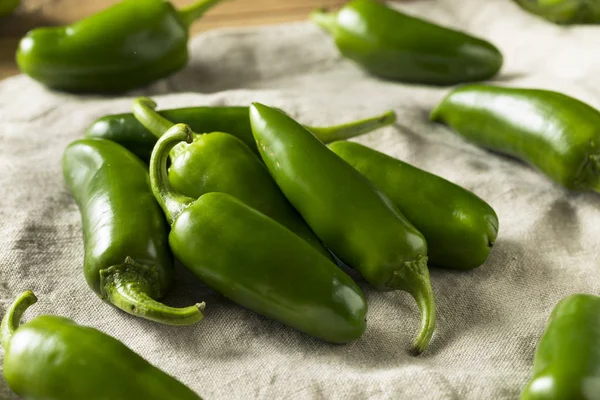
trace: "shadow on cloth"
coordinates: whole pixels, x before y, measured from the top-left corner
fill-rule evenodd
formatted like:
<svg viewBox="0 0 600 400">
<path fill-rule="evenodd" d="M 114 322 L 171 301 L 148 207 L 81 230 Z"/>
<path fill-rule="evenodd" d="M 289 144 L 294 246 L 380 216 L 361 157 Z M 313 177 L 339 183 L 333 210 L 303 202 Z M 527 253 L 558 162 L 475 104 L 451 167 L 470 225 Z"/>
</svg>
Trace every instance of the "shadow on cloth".
<svg viewBox="0 0 600 400">
<path fill-rule="evenodd" d="M 252 49 L 244 47 L 239 47 L 227 55 L 227 62 L 217 63 L 212 63 L 210 60 L 204 61 L 200 55 L 197 59 L 192 59 L 184 69 L 170 77 L 166 81 L 169 93 L 178 92 L 188 92 L 211 93 L 222 91 L 251 87 L 256 81 L 262 81 L 265 79 L 255 67 L 257 63 L 256 56 Z M 249 65 L 254 68 L 239 68 L 240 65 Z"/>
<path fill-rule="evenodd" d="M 535 293 L 530 293 L 527 282 L 542 280 L 547 275 L 549 262 L 542 254 L 529 251 L 519 242 L 501 239 L 497 242 L 486 263 L 477 269 L 466 271 L 456 271 L 447 269 L 431 268 L 430 271 L 438 308 L 438 325 L 430 346 L 425 356 L 433 356 L 442 353 L 456 341 L 465 338 L 472 330 L 491 324 L 495 325 L 503 321 L 509 323 L 515 315 L 502 315 L 499 307 L 493 305 L 510 301 L 518 304 L 519 300 L 533 302 L 537 301 Z M 519 352 L 528 363 L 533 359 L 532 337 L 516 338 L 515 345 L 521 348 Z"/>
</svg>

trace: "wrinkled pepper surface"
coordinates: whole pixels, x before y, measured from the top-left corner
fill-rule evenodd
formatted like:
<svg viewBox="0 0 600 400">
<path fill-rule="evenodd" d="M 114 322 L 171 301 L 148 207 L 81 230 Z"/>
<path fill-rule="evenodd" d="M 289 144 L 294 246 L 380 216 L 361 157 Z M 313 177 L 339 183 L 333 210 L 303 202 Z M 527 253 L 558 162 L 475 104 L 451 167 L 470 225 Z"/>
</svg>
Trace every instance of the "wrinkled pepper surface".
<svg viewBox="0 0 600 400">
<path fill-rule="evenodd" d="M 20 41 L 16 57 L 17 63 L 22 72 L 50 88 L 64 91 L 105 93 L 127 91 L 153 82 L 183 68 L 188 60 L 188 30 L 192 23 L 209 9 L 223 0 L 197 0 L 194 4 L 177 11 L 170 2 L 162 0 L 125 0 L 99 13 L 68 26 L 35 28 Z"/>
<path fill-rule="evenodd" d="M 280 223 L 305 240 L 324 255 L 333 260 L 332 256 L 277 187 L 259 156 L 240 140 L 234 136 L 221 132 L 213 132 L 199 135 L 195 133 L 193 144 L 183 142 L 174 147 L 170 154 L 171 164 L 168 171 L 169 180 L 173 190 L 191 198 L 198 198 L 207 193 L 220 192 L 229 194 L 251 207 Z M 146 127 L 159 137 L 175 125 L 153 110 L 153 103 L 148 98 L 140 98 L 135 101 L 134 114 L 139 117 L 142 123 L 153 122 Z"/>
<path fill-rule="evenodd" d="M 126 312 L 136 316 L 171 325 L 182 325 L 194 323 L 202 318 L 203 303 L 183 308 L 169 307 L 154 300 L 164 296 L 172 285 L 173 277 L 173 258 L 168 245 L 168 227 L 163 214 L 152 193 L 147 168 L 143 162 L 125 148 L 111 141 L 86 139 L 72 142 L 63 153 L 63 167 L 64 179 L 81 211 L 84 237 L 84 274 L 88 284 L 101 298 Z"/>
<path fill-rule="evenodd" d="M 600 400 L 600 296 L 585 294 L 575 294 L 565 298 L 558 303 L 552 312 L 545 331 L 538 344 L 535 356 L 533 370 L 533 377 L 527 385 L 522 395 L 522 400 Z"/>
<path fill-rule="evenodd" d="M 236 106 L 205 107 L 192 107 L 159 111 L 160 115 L 170 122 L 188 124 L 193 131 L 199 134 L 213 132 L 225 132 L 237 137 L 251 149 L 258 154 L 248 118 L 248 107 Z M 91 138 L 100 138 L 114 141 L 124 146 L 144 160 L 149 160 L 153 148 L 157 140 L 157 135 L 148 130 L 131 113 L 104 116 L 95 121 L 86 131 L 85 136 Z M 323 143 L 330 143 L 337 140 L 343 140 L 364 134 L 378 128 L 395 122 L 395 112 L 389 111 L 381 115 L 356 122 L 330 127 L 308 127 Z M 154 118 L 144 122 L 149 127 L 155 124 Z M 158 124 L 152 131 L 158 132 L 164 127 Z M 155 103 L 151 101 L 145 103 L 155 107 Z"/>
<path fill-rule="evenodd" d="M 358 339 L 365 330 L 367 305 L 363 293 L 353 280 L 326 257 L 298 236 L 277 222 L 225 193 L 207 193 L 196 199 L 181 195 L 173 190 L 169 182 L 166 166 L 169 153 L 176 144 L 182 141 L 192 142 L 193 136 L 188 126 L 178 123 L 157 141 L 150 163 L 150 174 L 153 192 L 171 224 L 169 244 L 177 259 L 204 283 L 231 300 L 257 313 L 281 322 L 300 331 L 329 342 L 343 343 Z"/>
<path fill-rule="evenodd" d="M 440 177 L 357 143 L 341 141 L 329 145 L 330 149 L 366 177 L 388 196 L 401 212 L 424 236 L 428 245 L 429 264 L 454 269 L 470 269 L 478 267 L 485 262 L 496 239 L 499 225 L 497 215 L 487 203 L 473 193 Z"/>
<path fill-rule="evenodd" d="M 515 0 L 522 8 L 530 12 L 548 20 L 560 24 L 593 24 L 600 23 L 600 0 Z"/>
<path fill-rule="evenodd" d="M 0 17 L 6 16 L 10 14 L 17 8 L 20 3 L 20 0 L 0 0 Z"/>
<path fill-rule="evenodd" d="M 280 111 L 255 102 L 250 108 L 250 119 L 253 133 L 263 160 L 281 190 L 324 244 L 338 257 L 348 265 L 357 269 L 366 280 L 380 291 L 403 290 L 411 294 L 417 302 L 422 314 L 421 329 L 412 349 L 413 353 L 419 354 L 424 351 L 431 339 L 435 326 L 435 304 L 427 267 L 427 244 L 422 234 L 392 205 L 390 200 L 362 175 L 330 150 L 309 131 L 291 118 Z"/>
<path fill-rule="evenodd" d="M 157 400 L 200 400 L 199 396 L 180 382 L 152 365 L 116 339 L 90 327 L 81 326 L 69 319 L 50 315 L 39 316 L 27 323 L 19 326 L 21 318 L 26 309 L 38 300 L 32 292 L 27 290 L 19 296 L 8 309 L 2 320 L 0 328 L 0 340 L 5 351 L 4 360 L 4 376 L 11 389 L 24 399 L 35 400 L 71 400 L 75 399 L 98 400 L 130 400 L 134 399 Z"/>
<path fill-rule="evenodd" d="M 485 80 L 497 74 L 503 64 L 503 58 L 499 50 L 490 43 L 458 31 L 442 27 L 430 22 L 401 13 L 375 0 L 353 0 L 333 14 L 319 9 L 311 14 L 312 20 L 327 31 L 333 38 L 339 50 L 343 56 L 354 61 L 371 74 L 388 79 L 412 83 L 443 85 L 450 85 L 465 82 Z"/>
<path fill-rule="evenodd" d="M 578 191 L 600 191 L 600 111 L 578 100 L 560 93 L 544 90 L 500 87 L 484 85 L 469 85 L 454 90 L 431 112 L 431 119 L 446 124 L 467 140 L 482 147 L 517 158 L 535 167 L 554 181 L 568 189 Z"/>
</svg>

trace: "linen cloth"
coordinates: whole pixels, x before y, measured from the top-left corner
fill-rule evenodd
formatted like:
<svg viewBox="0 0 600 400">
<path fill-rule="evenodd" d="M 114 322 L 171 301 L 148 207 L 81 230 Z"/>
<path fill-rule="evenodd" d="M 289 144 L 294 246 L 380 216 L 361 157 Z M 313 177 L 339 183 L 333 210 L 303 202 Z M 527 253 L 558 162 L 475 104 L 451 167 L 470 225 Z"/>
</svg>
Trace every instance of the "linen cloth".
<svg viewBox="0 0 600 400">
<path fill-rule="evenodd" d="M 469 144 L 443 126 L 428 122 L 428 113 L 451 88 L 392 83 L 370 77 L 351 62 L 340 57 L 329 36 L 308 21 L 277 26 L 215 30 L 198 35 L 190 42 L 191 59 L 186 69 L 151 86 L 119 97 L 80 96 L 50 92 L 24 75 L 0 82 L 0 188 L 0 316 L 19 292 L 31 288 L 40 299 L 24 316 L 25 321 L 46 313 L 64 316 L 116 337 L 158 367 L 187 384 L 207 399 L 516 399 L 530 376 L 535 348 L 552 308 L 562 298 L 575 292 L 599 293 L 600 195 L 569 193 L 523 163 L 490 153 Z M 329 345 L 237 306 L 204 286 L 179 265 L 176 287 L 164 302 L 181 306 L 204 300 L 207 304 L 204 321 L 190 327 L 170 327 L 132 317 L 100 301 L 85 283 L 82 272 L 83 249 L 80 215 L 62 179 L 61 154 L 67 143 L 80 137 L 93 120 L 106 114 L 129 111 L 134 96 L 153 95 L 160 108 L 200 105 L 247 105 L 254 100 L 282 108 L 305 124 L 318 125 L 340 123 L 392 109 L 399 115 L 397 124 L 356 139 L 367 145 L 449 179 L 476 193 L 494 207 L 500 219 L 499 237 L 487 263 L 476 270 L 465 272 L 430 268 L 438 309 L 437 330 L 427 351 L 418 358 L 407 353 L 421 321 L 415 302 L 404 292 L 378 293 L 359 280 L 369 302 L 368 327 L 362 339 L 346 345 Z M 506 61 L 494 84 L 559 90 L 600 108 L 600 26 L 558 27 L 526 13 L 507 0 L 428 0 L 395 6 L 409 13 L 486 38 L 500 48 Z M 0 400 L 17 398 L 0 379 Z"/>
</svg>

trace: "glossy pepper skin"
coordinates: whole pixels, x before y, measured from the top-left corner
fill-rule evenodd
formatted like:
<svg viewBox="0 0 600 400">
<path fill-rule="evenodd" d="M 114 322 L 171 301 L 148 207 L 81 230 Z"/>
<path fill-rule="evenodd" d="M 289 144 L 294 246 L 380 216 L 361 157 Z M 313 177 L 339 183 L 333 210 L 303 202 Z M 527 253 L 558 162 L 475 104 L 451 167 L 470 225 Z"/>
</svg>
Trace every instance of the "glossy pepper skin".
<svg viewBox="0 0 600 400">
<path fill-rule="evenodd" d="M 215 192 L 205 194 L 196 200 L 173 191 L 169 183 L 166 166 L 169 153 L 174 145 L 184 140 L 191 144 L 193 136 L 188 126 L 180 124 L 173 126 L 157 143 L 150 162 L 150 174 L 153 192 L 171 224 L 169 244 L 178 260 L 202 281 L 215 290 L 235 302 L 255 312 L 328 342 L 343 343 L 358 339 L 364 331 L 367 306 L 363 293 L 353 280 L 332 262 L 295 234 L 272 219 L 246 205 L 228 194 Z"/>
<path fill-rule="evenodd" d="M 18 6 L 20 2 L 20 0 L 0 0 L 0 17 L 6 16 L 12 13 Z"/>
<path fill-rule="evenodd" d="M 496 239 L 499 225 L 497 215 L 487 203 L 473 193 L 440 177 L 357 143 L 341 141 L 329 145 L 330 149 L 372 182 L 390 199 L 399 210 L 424 236 L 428 245 L 429 264 L 442 267 L 465 270 L 478 267 L 485 262 Z"/>
<path fill-rule="evenodd" d="M 390 200 L 362 175 L 331 151 L 304 127 L 282 112 L 255 102 L 250 108 L 250 120 L 256 142 L 266 166 L 284 194 L 326 246 L 345 263 L 357 269 L 365 279 L 379 290 L 405 290 L 413 296 L 421 309 L 422 317 L 421 330 L 412 350 L 416 354 L 424 351 L 432 337 L 435 326 L 435 304 L 427 267 L 427 244 L 422 234 L 392 205 Z"/>
<path fill-rule="evenodd" d="M 250 149 L 258 153 L 249 122 L 248 117 L 248 107 L 235 106 L 215 107 L 208 107 L 191 107 L 159 111 L 160 116 L 169 121 L 189 125 L 194 132 L 202 133 L 215 132 L 226 132 L 236 137 L 246 144 Z M 124 146 L 144 160 L 148 160 L 159 135 L 155 133 L 164 127 L 155 124 L 154 120 L 150 119 L 144 122 L 146 126 L 153 127 L 154 134 L 138 121 L 132 113 L 125 113 L 105 116 L 95 121 L 85 133 L 86 137 L 112 140 Z M 364 134 L 378 128 L 395 122 L 395 112 L 389 111 L 381 115 L 356 122 L 328 127 L 308 127 L 323 143 L 330 143 L 337 140 L 343 140 Z M 145 102 L 155 108 L 155 103 L 150 100 Z"/>
<path fill-rule="evenodd" d="M 333 14 L 319 9 L 311 14 L 312 20 L 331 34 L 339 50 L 343 56 L 354 61 L 371 74 L 387 79 L 405 82 L 439 85 L 451 85 L 463 82 L 477 81 L 492 78 L 500 69 L 504 58 L 497 48 L 488 42 L 457 31 L 442 27 L 427 21 L 403 14 L 375 0 L 353 0 Z"/>
<path fill-rule="evenodd" d="M 600 0 L 515 0 L 522 8 L 547 20 L 560 24 L 595 24 L 600 23 Z"/>
<path fill-rule="evenodd" d="M 195 136 L 192 144 L 181 143 L 174 147 L 170 154 L 171 164 L 167 174 L 173 190 L 191 198 L 198 198 L 207 193 L 216 192 L 227 193 L 258 211 L 273 219 L 289 229 L 333 261 L 333 257 L 290 204 L 274 182 L 259 156 L 255 153 L 238 138 L 223 132 L 214 132 Z M 154 103 L 148 98 L 140 98 L 135 101 L 134 112 L 143 123 L 151 121 L 147 128 L 159 137 L 171 128 L 174 124 L 160 116 L 153 108 Z"/>
<path fill-rule="evenodd" d="M 148 172 L 144 163 L 120 145 L 110 141 L 85 139 L 72 142 L 63 153 L 63 167 L 64 179 L 81 211 L 84 237 L 84 273 L 87 283 L 101 298 L 126 312 L 136 316 L 171 325 L 185 325 L 200 321 L 204 304 L 181 308 L 169 307 L 154 300 L 163 297 L 171 286 L 173 278 L 173 258 L 168 245 L 168 227 L 163 214 L 151 191 Z"/>
<path fill-rule="evenodd" d="M 446 124 L 467 140 L 479 146 L 515 157 L 535 167 L 554 181 L 568 189 L 578 191 L 600 190 L 600 112 L 580 101 L 560 93 L 543 90 L 499 87 L 483 85 L 469 85 L 454 90 L 431 112 L 431 120 Z"/>
<path fill-rule="evenodd" d="M 74 92 L 110 93 L 127 91 L 161 79 L 184 67 L 188 58 L 187 42 L 189 26 L 207 10 L 223 0 L 200 0 L 184 9 L 178 11 L 170 3 L 163 0 L 125 0 L 99 13 L 67 26 L 37 28 L 27 33 L 20 43 L 17 51 L 16 60 L 21 71 L 43 84 L 53 89 Z"/>
<path fill-rule="evenodd" d="M 522 400 L 600 400 L 600 297 L 588 294 L 574 294 L 563 299 L 555 307 L 549 319 L 546 329 L 537 346 L 533 369 L 533 376 L 522 394 Z"/>
<path fill-rule="evenodd" d="M 38 300 L 31 291 L 26 291 L 19 296 L 7 311 L 2 320 L 0 335 L 5 352 L 4 359 L 4 376 L 11 389 L 21 397 L 31 400 L 71 400 L 75 399 L 98 400 L 130 400 L 134 399 L 157 400 L 199 400 L 200 397 L 180 382 L 153 366 L 118 340 L 95 329 L 79 325 L 67 318 L 49 315 L 39 316 L 26 324 L 19 326 L 20 319 L 26 309 Z"/>
</svg>

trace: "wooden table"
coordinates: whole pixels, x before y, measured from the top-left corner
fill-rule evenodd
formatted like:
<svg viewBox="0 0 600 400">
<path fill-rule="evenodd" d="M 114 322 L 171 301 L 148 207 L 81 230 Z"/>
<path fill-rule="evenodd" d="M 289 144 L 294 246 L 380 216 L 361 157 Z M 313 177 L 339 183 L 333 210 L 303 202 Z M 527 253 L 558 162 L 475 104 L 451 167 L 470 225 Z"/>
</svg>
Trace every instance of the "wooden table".
<svg viewBox="0 0 600 400">
<path fill-rule="evenodd" d="M 29 30 L 38 26 L 62 25 L 70 23 L 97 12 L 121 0 L 22 0 L 21 6 L 13 15 L 0 19 L 0 79 L 9 76 L 19 73 L 18 69 L 14 61 L 14 56 L 19 39 Z M 217 6 L 211 10 L 198 22 L 192 26 L 192 33 L 219 27 L 271 24 L 305 19 L 312 9 L 324 6 L 338 6 L 346 2 L 342 0 L 232 0 Z M 194 0 L 172 0 L 173 4 L 180 6 L 190 3 Z"/>
</svg>

